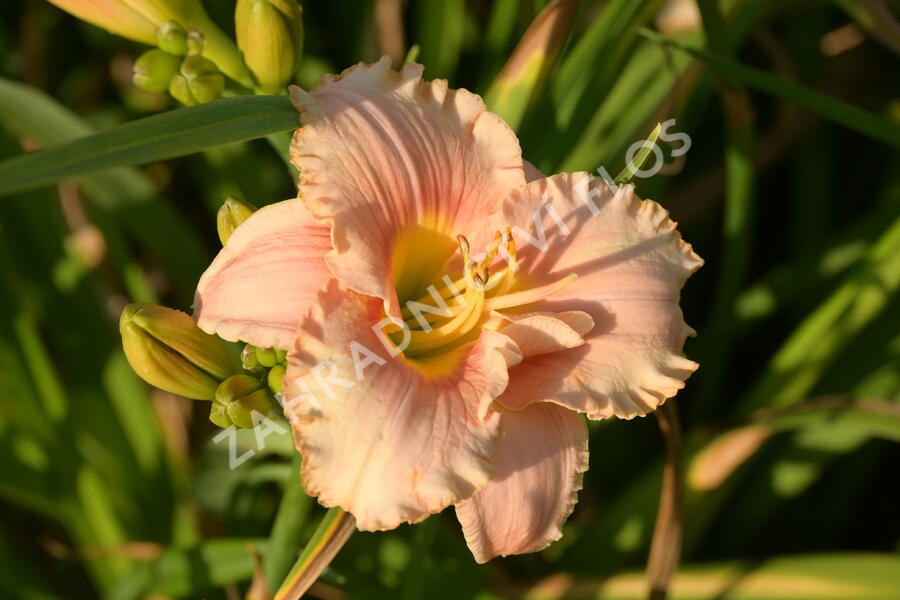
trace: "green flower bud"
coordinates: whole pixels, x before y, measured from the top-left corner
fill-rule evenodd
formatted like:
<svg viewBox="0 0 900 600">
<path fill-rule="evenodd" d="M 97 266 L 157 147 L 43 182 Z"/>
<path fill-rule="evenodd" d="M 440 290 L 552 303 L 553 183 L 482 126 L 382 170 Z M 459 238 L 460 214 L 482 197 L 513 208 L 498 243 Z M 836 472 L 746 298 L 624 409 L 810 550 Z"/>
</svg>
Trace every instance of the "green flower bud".
<svg viewBox="0 0 900 600">
<path fill-rule="evenodd" d="M 204 35 L 198 29 L 191 29 L 187 35 L 187 54 L 192 56 L 202 54 L 205 48 L 206 42 Z"/>
<path fill-rule="evenodd" d="M 228 416 L 232 423 L 238 427 L 245 428 L 253 427 L 253 412 L 265 417 L 272 407 L 273 401 L 272 395 L 266 386 L 259 378 L 248 375 L 234 375 L 221 383 L 215 391 L 215 402 L 225 407 Z"/>
<path fill-rule="evenodd" d="M 264 368 L 258 361 L 256 355 L 256 347 L 250 344 L 246 344 L 243 349 L 241 355 L 242 366 L 245 370 L 256 373 L 262 372 Z"/>
<path fill-rule="evenodd" d="M 285 350 L 276 350 L 276 360 L 278 364 L 281 364 L 285 362 L 287 353 Z"/>
<path fill-rule="evenodd" d="M 281 394 L 283 390 L 283 380 L 286 369 L 285 365 L 279 364 L 269 370 L 267 377 L 268 386 L 273 393 L 277 394 Z"/>
<path fill-rule="evenodd" d="M 232 359 L 224 345 L 214 336 L 207 334 L 198 328 L 193 318 L 183 312 L 147 303 L 135 303 L 125 307 L 120 318 L 120 330 L 125 354 L 134 371 L 147 382 L 161 389 L 193 399 L 212 400 L 221 381 L 238 372 L 239 368 Z"/>
<path fill-rule="evenodd" d="M 273 348 L 256 348 L 256 358 L 259 364 L 268 368 L 274 367 L 277 363 L 276 352 Z"/>
<path fill-rule="evenodd" d="M 177 100 L 186 106 L 192 106 L 197 104 L 197 102 L 190 90 L 190 85 L 186 78 L 179 73 L 172 78 L 168 90 L 170 95 Z"/>
<path fill-rule="evenodd" d="M 233 424 L 227 413 L 226 406 L 213 402 L 210 409 L 209 420 L 222 429 L 226 429 Z"/>
<path fill-rule="evenodd" d="M 167 90 L 173 77 L 179 70 L 180 61 L 177 57 L 158 49 L 152 49 L 143 54 L 134 62 L 132 80 L 137 88 L 151 92 L 162 92 Z"/>
<path fill-rule="evenodd" d="M 258 90 L 264 93 L 278 94 L 282 92 L 297 70 L 301 56 L 304 36 L 301 9 L 295 0 L 238 0 L 235 13 L 236 34 L 238 46 L 242 53 L 246 64 L 256 79 Z"/>
<path fill-rule="evenodd" d="M 236 228 L 252 214 L 258 209 L 251 204 L 239 201 L 233 198 L 228 198 L 220 208 L 217 214 L 217 229 L 220 241 L 224 246 Z"/>
<path fill-rule="evenodd" d="M 209 102 L 218 98 L 224 89 L 225 82 L 224 77 L 218 70 L 213 62 L 199 55 L 190 55 L 184 59 L 181 65 L 180 72 L 173 77 L 169 86 L 169 93 L 178 100 L 188 106 Z"/>
<path fill-rule="evenodd" d="M 185 56 L 188 51 L 188 36 L 187 32 L 180 24 L 173 20 L 164 23 L 157 31 L 157 46 L 163 51 L 176 56 Z"/>
</svg>

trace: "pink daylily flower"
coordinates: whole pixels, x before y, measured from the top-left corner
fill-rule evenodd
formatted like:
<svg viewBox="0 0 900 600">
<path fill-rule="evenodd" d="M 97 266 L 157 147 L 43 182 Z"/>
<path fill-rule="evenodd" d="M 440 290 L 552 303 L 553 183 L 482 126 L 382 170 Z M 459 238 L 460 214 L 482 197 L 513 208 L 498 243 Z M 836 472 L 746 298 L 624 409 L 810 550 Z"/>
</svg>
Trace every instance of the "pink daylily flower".
<svg viewBox="0 0 900 600">
<path fill-rule="evenodd" d="M 658 204 L 638 199 L 629 185 L 615 189 L 583 172 L 545 177 L 523 160 L 515 133 L 472 92 L 448 89 L 446 81 L 423 82 L 421 65 L 409 64 L 396 73 L 387 58 L 324 79 L 314 91 L 291 90 L 303 124 L 293 137 L 292 160 L 301 172 L 300 197 L 262 208 L 239 227 L 202 278 L 197 289 L 196 314 L 201 328 L 224 338 L 289 350 L 283 402 L 301 455 L 304 488 L 326 506 L 339 506 L 353 514 L 360 530 L 384 530 L 419 521 L 453 504 L 475 560 L 540 550 L 561 536 L 561 526 L 573 509 L 588 462 L 586 418 L 644 416 L 676 393 L 698 365 L 681 354 L 689 329 L 678 306 L 681 286 L 702 263 Z"/>
</svg>

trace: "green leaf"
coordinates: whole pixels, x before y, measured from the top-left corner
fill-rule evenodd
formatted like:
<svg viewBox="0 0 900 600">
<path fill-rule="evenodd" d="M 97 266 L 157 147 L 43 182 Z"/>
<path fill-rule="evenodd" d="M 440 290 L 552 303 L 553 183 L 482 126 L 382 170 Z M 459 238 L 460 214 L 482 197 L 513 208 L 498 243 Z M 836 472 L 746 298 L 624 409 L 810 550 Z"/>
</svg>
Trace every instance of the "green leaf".
<svg viewBox="0 0 900 600">
<path fill-rule="evenodd" d="M 200 239 L 179 214 L 158 197 L 151 181 L 138 170 L 120 167 L 85 176 L 80 181 L 82 191 L 96 208 L 91 215 L 106 238 L 112 260 L 120 271 L 123 281 L 133 300 L 154 300 L 145 277 L 132 257 L 123 234 L 127 232 L 137 239 L 163 267 L 186 301 L 192 298 L 197 279 L 208 263 L 207 251 Z M 49 148 L 97 133 L 88 122 L 40 90 L 0 78 L 0 121 L 7 129 Z"/>
<path fill-rule="evenodd" d="M 136 600 L 152 596 L 173 597 L 207 597 L 211 590 L 251 579 L 254 573 L 255 563 L 252 551 L 265 551 L 264 540 L 249 538 L 220 538 L 207 540 L 199 544 L 183 547 L 171 546 L 163 550 L 160 556 L 152 562 L 136 565 L 121 578 L 106 597 L 110 600 Z"/>
<path fill-rule="evenodd" d="M 466 11 L 464 0 L 443 0 L 438 2 L 424 2 L 415 4 L 419 12 L 418 25 L 418 38 L 415 40 L 421 48 L 420 62 L 426 66 L 426 74 L 429 79 L 438 78 L 452 78 L 457 66 L 461 53 L 465 31 Z"/>
<path fill-rule="evenodd" d="M 500 74 L 496 77 L 485 95 L 485 101 L 490 110 L 499 115 L 514 131 L 518 128 L 527 109 L 542 93 L 549 74 L 557 60 L 570 33 L 578 6 L 575 2 L 556 2 L 547 6 L 534 20 L 509 58 Z"/>
<path fill-rule="evenodd" d="M 114 167 L 143 164 L 198 152 L 208 148 L 262 137 L 297 128 L 299 116 L 286 96 L 247 96 L 224 99 L 197 106 L 182 108 L 128 123 L 100 133 L 77 139 L 49 149 L 13 158 L 0 163 L 0 196 L 48 185 L 63 180 Z M 17 110 L 21 113 L 32 109 L 25 104 L 33 98 L 28 87 L 0 79 L 0 111 Z"/>
<path fill-rule="evenodd" d="M 660 0 L 611 0 L 579 39 L 573 42 L 571 51 L 564 57 L 544 99 L 529 114 L 523 126 L 524 145 L 538 149 L 538 153 L 530 157 L 539 169 L 556 172 L 561 160 L 584 135 L 586 126 L 604 102 L 625 66 L 637 43 L 636 31 L 653 17 L 660 4 Z"/>
<path fill-rule="evenodd" d="M 900 290 L 900 218 L 870 247 L 865 258 L 843 284 L 822 303 L 795 331 L 775 355 L 742 404 L 740 409 L 747 411 L 766 406 L 783 406 L 798 402 L 813 388 L 842 347 L 883 311 L 891 297 Z"/>
<path fill-rule="evenodd" d="M 757 600 L 814 599 L 819 600 L 886 599 L 896 597 L 896 591 L 900 586 L 900 557 L 888 554 L 859 553 L 853 554 L 810 555 L 776 557 L 758 563 L 736 562 L 694 566 L 682 568 L 674 577 L 669 596 L 673 600 L 697 600 L 713 598 L 726 598 L 730 600 Z M 585 578 L 573 580 L 566 579 L 565 591 L 560 593 L 559 578 L 554 576 L 536 585 L 524 595 L 525 600 L 582 600 L 596 600 L 645 597 L 645 574 L 637 572 L 621 574 L 602 580 Z"/>
<path fill-rule="evenodd" d="M 276 589 L 286 576 L 297 557 L 301 542 L 303 528 L 312 506 L 312 499 L 304 493 L 300 480 L 300 457 L 296 455 L 284 480 L 284 493 L 276 515 L 264 560 L 264 569 L 270 589 Z"/>
<path fill-rule="evenodd" d="M 661 125 L 659 122 L 649 136 L 644 141 L 640 151 L 637 154 L 615 178 L 615 182 L 621 184 L 628 183 L 641 168 L 651 152 L 657 141 L 661 130 Z"/>
<path fill-rule="evenodd" d="M 793 102 L 810 110 L 823 117 L 847 128 L 900 149 L 900 125 L 894 122 L 848 103 L 817 91 L 807 86 L 789 81 L 765 71 L 744 65 L 736 61 L 659 35 L 646 29 L 643 34 L 649 39 L 665 44 L 689 53 L 703 61 L 714 71 L 730 79 L 787 101 Z"/>
</svg>

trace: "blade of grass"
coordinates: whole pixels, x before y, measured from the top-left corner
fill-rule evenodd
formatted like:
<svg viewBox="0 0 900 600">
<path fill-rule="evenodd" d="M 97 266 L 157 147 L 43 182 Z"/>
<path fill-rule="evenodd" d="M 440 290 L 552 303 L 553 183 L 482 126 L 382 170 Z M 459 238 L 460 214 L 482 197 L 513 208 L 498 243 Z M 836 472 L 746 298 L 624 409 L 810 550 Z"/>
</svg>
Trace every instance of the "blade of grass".
<svg viewBox="0 0 900 600">
<path fill-rule="evenodd" d="M 805 85 L 792 82 L 757 68 L 747 66 L 738 62 L 708 51 L 686 45 L 678 41 L 644 30 L 642 35 L 654 41 L 677 48 L 700 59 L 714 71 L 726 76 L 731 80 L 808 109 L 824 118 L 871 138 L 900 149 L 900 124 L 872 113 L 841 100 L 827 95 Z"/>
<path fill-rule="evenodd" d="M 416 4 L 418 15 L 418 25 L 416 42 L 420 48 L 420 62 L 426 66 L 425 73 L 428 79 L 439 78 L 453 79 L 462 49 L 466 20 L 466 9 L 464 0 L 443 0 L 439 2 L 425 2 Z"/>
<path fill-rule="evenodd" d="M 754 563 L 742 561 L 685 567 L 674 578 L 670 599 L 675 600 L 698 600 L 702 598 L 728 598 L 732 600 L 782 600 L 787 597 L 799 600 L 849 600 L 893 597 L 900 583 L 900 557 L 890 554 L 862 553 L 780 556 Z M 560 578 L 554 574 L 526 591 L 516 590 L 514 594 L 527 600 L 600 600 L 642 597 L 644 582 L 642 573 L 625 573 L 601 580 L 586 578 L 573 579 L 566 577 L 565 591 L 560 594 Z"/>
<path fill-rule="evenodd" d="M 807 395 L 826 370 L 839 350 L 886 307 L 888 301 L 900 288 L 900 218 L 870 247 L 865 259 L 842 285 L 834 292 L 798 327 L 772 359 L 760 378 L 739 406 L 739 412 L 744 413 L 766 406 L 783 406 L 797 402 Z"/>
<path fill-rule="evenodd" d="M 834 0 L 836 5 L 840 7 L 864 29 L 871 35 L 894 53 L 900 56 L 900 25 L 891 10 L 882 2 L 878 0 Z"/>
<path fill-rule="evenodd" d="M 651 152 L 657 141 L 661 130 L 661 124 L 658 123 L 649 136 L 645 139 L 640 151 L 637 154 L 615 178 L 615 182 L 621 184 L 629 183 L 634 176 L 641 168 Z"/>
<path fill-rule="evenodd" d="M 486 29 L 482 39 L 483 48 L 481 53 L 484 58 L 482 65 L 481 80 L 484 85 L 482 89 L 491 81 L 501 67 L 513 43 L 513 38 L 516 28 L 518 14 L 521 8 L 521 2 L 517 0 L 496 0 L 492 6 Z"/>
<path fill-rule="evenodd" d="M 507 122 L 514 131 L 518 128 L 526 111 L 541 94 L 548 76 L 568 38 L 578 6 L 577 0 L 553 0 L 534 20 L 519 42 L 500 73 L 494 80 L 485 96 L 487 106 Z"/>
<path fill-rule="evenodd" d="M 275 590 L 285 578 L 297 556 L 297 550 L 300 546 L 303 528 L 312 506 L 312 499 L 304 493 L 299 477 L 300 459 L 297 455 L 291 462 L 292 467 L 284 481 L 284 493 L 272 528 L 264 563 L 265 576 L 271 590 Z"/>
<path fill-rule="evenodd" d="M 96 207 L 94 215 L 101 227 L 111 236 L 112 249 L 120 248 L 114 229 L 116 225 L 124 228 L 146 248 L 161 265 L 186 303 L 190 302 L 198 277 L 208 263 L 208 252 L 196 234 L 179 215 L 157 197 L 153 184 L 137 169 L 117 168 L 81 178 L 81 188 Z M 46 147 L 73 141 L 97 133 L 89 123 L 54 99 L 37 89 L 0 79 L 0 121 L 5 127 L 19 135 L 27 137 Z M 115 260 L 119 260 L 123 281 L 130 277 L 126 271 L 128 262 L 121 253 Z"/>
<path fill-rule="evenodd" d="M 48 185 L 64 179 L 74 178 L 96 171 L 114 167 L 136 165 L 187 155 L 216 146 L 263 137 L 298 128 L 298 115 L 286 96 L 246 96 L 227 98 L 196 106 L 181 108 L 128 123 L 100 133 L 77 139 L 49 149 L 9 159 L 0 163 L 0 196 Z M 12 109 L 24 112 L 28 107 L 20 105 L 33 97 L 22 90 L 25 86 L 0 79 L 0 98 L 4 102 L 3 110 L 12 110 L 6 104 L 16 105 Z"/>
<path fill-rule="evenodd" d="M 865 258 L 870 240 L 875 239 L 883 233 L 900 207 L 900 194 L 894 200 L 878 207 L 837 233 L 830 234 L 826 245 L 810 248 L 790 261 L 776 266 L 751 285 L 743 290 L 736 301 L 734 316 L 738 333 L 743 333 L 763 319 L 770 317 L 807 299 L 825 283 L 845 273 Z"/>
<path fill-rule="evenodd" d="M 620 163 L 630 145 L 634 143 L 639 133 L 647 128 L 649 124 L 666 119 L 676 107 L 669 108 L 668 104 L 674 96 L 685 92 L 684 87 L 693 87 L 693 77 L 688 76 L 687 70 L 692 60 L 682 53 L 672 52 L 641 40 L 630 59 L 572 147 L 568 149 L 560 165 L 562 171 L 592 170 L 600 166 L 610 170 Z"/>
<path fill-rule="evenodd" d="M 722 229 L 722 250 L 712 311 L 706 331 L 707 351 L 701 355 L 707 370 L 699 398 L 692 409 L 699 414 L 709 408 L 717 398 L 724 378 L 734 337 L 731 322 L 737 297 L 747 278 L 756 210 L 755 195 L 755 132 L 753 108 L 749 96 L 741 84 L 732 80 L 727 73 L 720 73 L 719 87 L 726 127 L 725 154 L 726 174 L 725 207 Z M 698 0 L 708 47 L 728 58 L 734 53 L 728 44 L 724 20 L 716 0 Z"/>
<path fill-rule="evenodd" d="M 561 160 L 584 134 L 584 126 L 597 111 L 601 99 L 606 98 L 636 45 L 636 32 L 652 18 L 661 3 L 659 0 L 612 0 L 580 39 L 575 42 L 549 85 L 549 91 L 529 114 L 522 127 L 523 145 L 539 150 L 529 158 L 544 172 L 557 172 Z M 555 116 L 552 121 L 547 120 L 549 115 Z"/>
</svg>

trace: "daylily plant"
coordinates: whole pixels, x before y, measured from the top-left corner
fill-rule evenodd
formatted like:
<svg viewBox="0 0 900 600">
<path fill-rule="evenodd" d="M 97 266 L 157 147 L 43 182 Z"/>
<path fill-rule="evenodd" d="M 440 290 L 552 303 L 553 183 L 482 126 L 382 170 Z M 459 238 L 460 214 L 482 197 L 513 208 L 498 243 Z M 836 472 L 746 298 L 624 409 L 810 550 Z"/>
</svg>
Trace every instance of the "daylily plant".
<svg viewBox="0 0 900 600">
<path fill-rule="evenodd" d="M 698 365 L 682 355 L 683 342 L 691 332 L 678 305 L 681 286 L 703 262 L 681 238 L 662 206 L 637 198 L 631 186 L 612 187 L 584 172 L 545 177 L 523 159 L 516 134 L 473 93 L 449 89 L 446 81 L 423 81 L 421 64 L 408 64 L 396 73 L 385 59 L 324 78 L 315 91 L 291 90 L 303 124 L 293 137 L 292 160 L 301 173 L 299 197 L 262 208 L 238 226 L 199 283 L 194 311 L 201 329 L 227 339 L 288 351 L 283 402 L 302 461 L 303 486 L 325 506 L 340 507 L 354 515 L 359 530 L 384 530 L 421 521 L 453 504 L 475 560 L 539 550 L 560 537 L 588 466 L 586 419 L 630 418 L 651 412 L 680 389 Z"/>
</svg>

